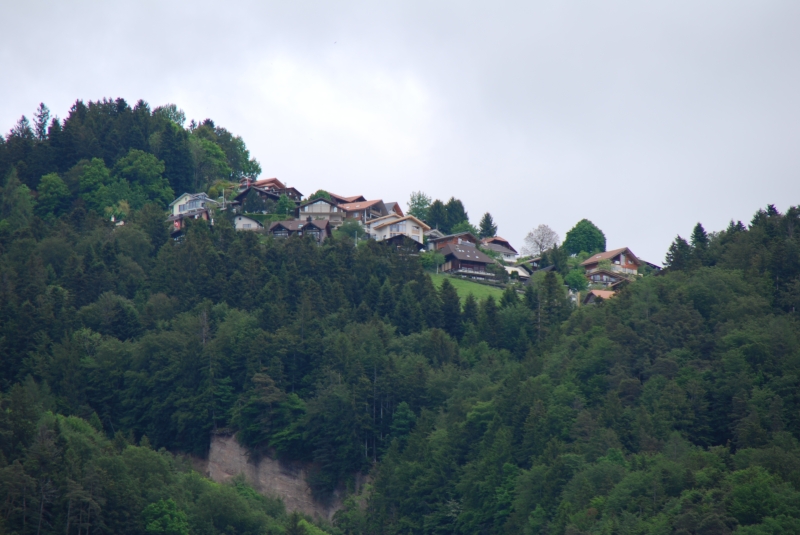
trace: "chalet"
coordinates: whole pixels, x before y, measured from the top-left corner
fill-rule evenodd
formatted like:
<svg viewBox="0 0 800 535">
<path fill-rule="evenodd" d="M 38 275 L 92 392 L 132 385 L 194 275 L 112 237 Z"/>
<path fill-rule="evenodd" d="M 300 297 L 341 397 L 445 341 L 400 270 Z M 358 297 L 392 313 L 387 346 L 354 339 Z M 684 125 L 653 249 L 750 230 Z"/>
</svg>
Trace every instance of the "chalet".
<svg viewBox="0 0 800 535">
<path fill-rule="evenodd" d="M 487 271 L 486 267 L 490 264 L 494 263 L 494 260 L 479 250 L 471 243 L 467 243 L 457 244 L 450 243 L 437 250 L 445 256 L 445 261 L 441 268 L 445 272 L 470 278 L 485 279 L 491 279 L 496 276 L 492 273 Z"/>
<path fill-rule="evenodd" d="M 590 290 L 582 300 L 582 304 L 586 305 L 613 298 L 615 295 L 615 291 L 599 290 Z"/>
<path fill-rule="evenodd" d="M 642 262 L 626 247 L 593 255 L 581 264 L 584 268 L 587 276 L 596 271 L 602 269 L 613 272 L 626 275 L 636 275 Z"/>
<path fill-rule="evenodd" d="M 209 198 L 206 193 L 202 192 L 194 194 L 184 193 L 173 201 L 169 206 L 171 213 L 167 219 L 173 224 L 172 234 L 177 235 L 185 226 L 185 220 L 190 219 L 202 219 L 213 224 L 213 220 L 211 214 L 211 208 L 219 203 Z"/>
<path fill-rule="evenodd" d="M 252 188 L 255 191 L 261 196 L 271 200 L 277 201 L 281 195 L 285 195 L 296 203 L 300 203 L 302 199 L 302 194 L 296 188 L 288 187 L 276 178 L 272 178 L 254 181 L 249 178 L 243 178 L 240 182 L 237 195 L 231 204 L 239 205 Z"/>
<path fill-rule="evenodd" d="M 326 220 L 330 222 L 331 226 L 335 228 L 339 226 L 343 223 L 345 216 L 345 212 L 335 201 L 322 198 L 317 198 L 300 204 L 295 211 L 295 215 L 298 220 L 306 220 L 309 216 L 316 220 Z"/>
<path fill-rule="evenodd" d="M 586 274 L 587 279 L 589 280 L 590 284 L 601 285 L 608 287 L 610 287 L 622 281 L 626 280 L 629 275 L 607 269 L 596 269 Z"/>
<path fill-rule="evenodd" d="M 500 237 L 491 237 L 487 238 L 484 238 L 481 242 L 482 247 L 499 254 L 504 261 L 511 262 L 515 262 L 518 253 L 511 245 L 508 241 Z"/>
<path fill-rule="evenodd" d="M 518 261 L 516 265 L 523 266 L 527 269 L 532 273 L 542 269 L 544 261 L 543 262 L 543 257 L 539 256 L 539 257 L 530 258 L 523 260 Z"/>
<path fill-rule="evenodd" d="M 234 227 L 236 231 L 245 230 L 256 230 L 263 229 L 264 225 L 257 220 L 252 218 L 245 215 L 235 215 L 233 219 Z"/>
<path fill-rule="evenodd" d="M 309 217 L 306 221 L 301 221 L 297 220 L 273 222 L 269 228 L 268 233 L 274 237 L 281 239 L 296 235 L 301 236 L 310 237 L 320 244 L 331 236 L 331 230 L 330 223 L 326 220 L 314 220 Z"/>
<path fill-rule="evenodd" d="M 462 232 L 456 234 L 446 235 L 439 238 L 434 238 L 428 237 L 428 250 L 438 250 L 442 249 L 448 245 L 456 245 L 471 244 L 472 247 L 476 247 L 479 242 L 478 238 L 477 238 L 469 232 Z"/>
<path fill-rule="evenodd" d="M 385 205 L 382 200 L 378 199 L 379 200 L 363 201 L 339 204 L 338 207 L 344 210 L 346 219 L 358 221 L 365 225 L 370 221 L 388 215 Z"/>
<path fill-rule="evenodd" d="M 380 242 L 395 248 L 399 253 L 410 253 L 414 256 L 425 248 L 423 243 L 414 240 L 403 234 L 397 234 Z"/>
<path fill-rule="evenodd" d="M 413 216 L 399 216 L 393 212 L 386 216 L 369 221 L 365 225 L 370 238 L 380 241 L 392 238 L 401 235 L 405 236 L 419 243 L 423 243 L 424 239 L 424 232 L 431 228 L 420 220 Z"/>
</svg>

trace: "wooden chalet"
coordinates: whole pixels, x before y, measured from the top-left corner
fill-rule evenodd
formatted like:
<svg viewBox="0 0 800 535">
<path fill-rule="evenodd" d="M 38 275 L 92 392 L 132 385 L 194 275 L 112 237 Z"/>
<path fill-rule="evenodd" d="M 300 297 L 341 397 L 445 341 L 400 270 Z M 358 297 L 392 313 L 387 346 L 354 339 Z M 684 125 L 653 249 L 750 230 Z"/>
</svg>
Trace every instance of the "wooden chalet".
<svg viewBox="0 0 800 535">
<path fill-rule="evenodd" d="M 445 261 L 441 268 L 444 272 L 469 278 L 484 279 L 492 279 L 496 276 L 485 268 L 490 264 L 494 263 L 493 259 L 477 249 L 473 243 L 466 242 L 459 244 L 449 243 L 441 248 L 435 249 L 445 256 Z"/>
<path fill-rule="evenodd" d="M 589 290 L 581 302 L 584 305 L 596 303 L 596 302 L 613 298 L 616 295 L 614 291 L 602 290 Z"/>
<path fill-rule="evenodd" d="M 467 243 L 477 246 L 479 242 L 478 238 L 477 238 L 469 232 L 463 232 L 455 234 L 447 235 L 438 238 L 434 238 L 428 237 L 428 250 L 439 250 L 449 245 L 461 245 Z"/>
<path fill-rule="evenodd" d="M 601 285 L 609 287 L 627 279 L 630 275 L 619 272 L 606 269 L 596 269 L 591 272 L 586 274 L 587 279 L 589 280 L 590 284 Z"/>
<path fill-rule="evenodd" d="M 584 268 L 587 276 L 593 272 L 602 269 L 618 273 L 629 275 L 637 275 L 639 266 L 643 264 L 631 251 L 626 247 L 593 255 L 581 264 Z M 600 263 L 604 261 L 610 262 L 610 266 L 601 267 Z"/>
<path fill-rule="evenodd" d="M 326 220 L 314 220 L 309 217 L 306 221 L 294 220 L 273 222 L 268 229 L 268 233 L 274 237 L 280 239 L 284 239 L 293 236 L 299 236 L 310 237 L 320 244 L 331 236 L 331 228 L 330 223 Z"/>
<path fill-rule="evenodd" d="M 397 234 L 380 242 L 396 248 L 398 252 L 416 254 L 425 249 L 424 244 L 413 239 L 403 234 Z"/>
<path fill-rule="evenodd" d="M 303 194 L 293 187 L 288 187 L 276 178 L 272 178 L 254 181 L 248 178 L 243 178 L 240 182 L 238 192 L 231 204 L 236 205 L 240 205 L 251 189 L 258 193 L 262 197 L 275 201 L 279 200 L 281 195 L 285 195 L 297 204 L 301 202 Z"/>
</svg>

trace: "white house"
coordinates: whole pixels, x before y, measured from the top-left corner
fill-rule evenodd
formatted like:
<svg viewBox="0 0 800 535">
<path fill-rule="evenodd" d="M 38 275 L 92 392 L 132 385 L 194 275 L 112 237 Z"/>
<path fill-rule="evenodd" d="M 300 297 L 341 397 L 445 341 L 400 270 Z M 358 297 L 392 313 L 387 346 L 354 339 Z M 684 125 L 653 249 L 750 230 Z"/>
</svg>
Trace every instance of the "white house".
<svg viewBox="0 0 800 535">
<path fill-rule="evenodd" d="M 256 230 L 264 228 L 263 224 L 256 220 L 252 218 L 245 215 L 236 215 L 234 218 L 234 226 L 236 231 L 245 230 Z"/>
</svg>

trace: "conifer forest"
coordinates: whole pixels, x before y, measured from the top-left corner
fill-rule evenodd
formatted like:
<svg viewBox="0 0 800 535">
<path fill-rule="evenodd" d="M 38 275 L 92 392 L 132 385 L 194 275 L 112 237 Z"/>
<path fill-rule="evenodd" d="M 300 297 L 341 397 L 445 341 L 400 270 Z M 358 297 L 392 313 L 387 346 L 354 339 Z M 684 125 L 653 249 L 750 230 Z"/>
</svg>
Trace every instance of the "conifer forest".
<svg viewBox="0 0 800 535">
<path fill-rule="evenodd" d="M 447 280 L 436 286 L 418 256 L 375 241 L 335 235 L 320 245 L 302 237 L 279 240 L 254 232 L 236 232 L 228 218 L 191 222 L 181 240 L 171 239 L 167 205 L 181 193 L 205 191 L 217 199 L 226 185 L 261 172 L 242 139 L 211 120 L 188 124 L 177 106 L 152 107 L 119 99 L 75 104 L 61 120 L 43 106 L 0 138 L 0 533 L 20 535 L 82 534 L 488 534 L 701 534 L 784 535 L 800 533 L 800 208 L 753 207 L 753 220 L 706 232 L 700 223 L 688 239 L 677 238 L 666 252 L 662 272 L 645 272 L 612 299 L 576 307 L 564 284 L 576 253 L 595 253 L 552 247 L 543 257 L 553 268 L 524 286 L 509 286 L 499 299 L 462 297 Z M 253 455 L 309 463 L 308 484 L 322 503 L 338 490 L 347 497 L 330 522 L 287 511 L 279 496 L 261 496 L 242 478 L 219 484 L 192 469 L 191 459 L 206 457 L 212 435 L 233 435 Z M 369 482 L 357 492 L 353 482 L 358 475 Z"/>
</svg>

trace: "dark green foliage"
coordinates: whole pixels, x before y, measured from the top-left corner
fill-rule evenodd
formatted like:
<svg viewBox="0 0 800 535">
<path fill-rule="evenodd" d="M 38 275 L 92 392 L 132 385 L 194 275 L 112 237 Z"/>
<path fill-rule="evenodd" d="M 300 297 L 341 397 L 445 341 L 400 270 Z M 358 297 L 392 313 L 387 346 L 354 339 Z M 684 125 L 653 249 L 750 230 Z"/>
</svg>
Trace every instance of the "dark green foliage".
<svg viewBox="0 0 800 535">
<path fill-rule="evenodd" d="M 498 228 L 489 212 L 486 212 L 482 217 L 479 224 L 479 237 L 484 238 L 493 237 L 497 235 Z"/>
<path fill-rule="evenodd" d="M 568 249 L 551 252 L 545 260 L 557 269 L 534 275 L 523 296 L 511 289 L 499 301 L 460 300 L 447 280 L 437 292 L 418 258 L 369 240 L 354 246 L 352 236 L 334 237 L 321 247 L 302 239 L 273 240 L 232 230 L 226 222 L 191 224 L 181 242 L 168 240 L 160 201 L 131 207 L 124 226 L 116 227 L 104 216 L 124 180 L 133 190 L 172 179 L 163 149 L 168 126 L 181 133 L 172 111 L 152 114 L 143 102 L 132 108 L 122 100 L 75 106 L 65 124 L 53 123 L 42 140 L 42 117 L 34 127 L 22 120 L 0 146 L 4 178 L 0 211 L 0 531 L 11 533 L 271 533 L 314 532 L 313 526 L 238 481 L 222 487 L 203 478 L 167 450 L 205 455 L 211 434 L 235 433 L 251 453 L 310 463 L 309 482 L 321 500 L 353 483 L 355 474 L 371 473 L 371 494 L 346 500 L 333 529 L 348 533 L 796 533 L 800 522 L 800 263 L 799 210 L 760 209 L 749 226 L 734 223 L 718 234 L 696 227 L 691 240 L 672 244 L 666 273 L 638 278 L 611 300 L 574 310 L 564 283 L 577 287 L 569 267 Z M 230 176 L 249 172 L 238 143 L 209 121 L 196 129 L 195 149 L 213 143 Z"/>
<path fill-rule="evenodd" d="M 588 219 L 583 219 L 576 224 L 571 230 L 567 232 L 562 248 L 570 255 L 576 255 L 582 252 L 592 253 L 599 252 L 604 252 L 606 249 L 606 238 L 603 232 Z"/>
<path fill-rule="evenodd" d="M 437 199 L 430 204 L 427 209 L 427 217 L 426 222 L 431 228 L 438 229 L 444 233 L 447 234 L 449 230 L 449 226 L 447 212 L 444 203 Z"/>
</svg>

